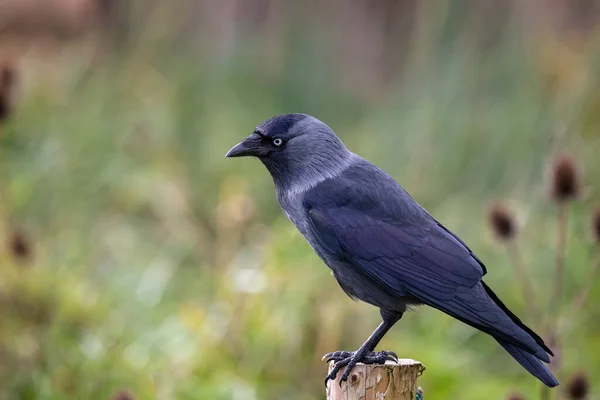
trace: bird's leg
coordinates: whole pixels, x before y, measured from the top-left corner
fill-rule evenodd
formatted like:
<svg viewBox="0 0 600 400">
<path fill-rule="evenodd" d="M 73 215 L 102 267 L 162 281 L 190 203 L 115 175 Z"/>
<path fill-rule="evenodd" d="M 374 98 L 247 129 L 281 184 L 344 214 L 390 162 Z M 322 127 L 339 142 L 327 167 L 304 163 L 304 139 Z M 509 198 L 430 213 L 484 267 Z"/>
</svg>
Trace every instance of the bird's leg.
<svg viewBox="0 0 600 400">
<path fill-rule="evenodd" d="M 360 362 L 367 364 L 383 364 L 388 360 L 393 361 L 397 360 L 396 354 L 390 351 L 374 352 L 376 346 L 387 332 L 401 317 L 403 313 L 392 314 L 381 310 L 383 321 L 358 350 L 354 352 L 350 352 L 340 351 L 326 354 L 323 358 L 326 362 L 335 361 L 335 364 L 325 380 L 325 385 L 331 379 L 335 379 L 340 369 L 347 366 L 345 371 L 340 380 L 340 384 L 348 379 L 351 371 L 356 364 Z"/>
</svg>

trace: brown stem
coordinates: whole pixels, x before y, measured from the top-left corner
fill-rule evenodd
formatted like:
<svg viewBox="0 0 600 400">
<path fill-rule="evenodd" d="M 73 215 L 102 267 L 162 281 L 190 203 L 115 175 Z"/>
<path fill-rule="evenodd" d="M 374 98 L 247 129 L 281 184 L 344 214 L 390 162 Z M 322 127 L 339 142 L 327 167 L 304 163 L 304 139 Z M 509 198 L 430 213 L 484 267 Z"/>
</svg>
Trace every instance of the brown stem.
<svg viewBox="0 0 600 400">
<path fill-rule="evenodd" d="M 554 284 L 554 292 L 550 304 L 550 309 L 548 315 L 555 315 L 560 306 L 562 298 L 565 257 L 566 243 L 568 227 L 568 208 L 566 202 L 561 202 L 558 207 L 558 231 L 556 247 L 555 269 Z"/>
<path fill-rule="evenodd" d="M 554 291 L 549 306 L 550 308 L 547 313 L 549 319 L 545 322 L 547 334 L 551 336 L 553 341 L 560 343 L 558 336 L 558 330 L 559 318 L 554 317 L 557 313 L 561 303 L 562 298 L 565 256 L 566 245 L 568 226 L 568 209 L 566 201 L 558 204 L 557 216 L 558 222 L 555 261 Z M 549 388 L 543 387 L 541 394 L 541 399 L 550 399 L 551 395 Z M 559 367 L 555 361 L 548 366 L 554 372 L 558 371 Z"/>
<path fill-rule="evenodd" d="M 534 285 L 523 263 L 517 243 L 513 242 L 509 242 L 506 246 L 509 257 L 514 268 L 517 279 L 521 282 L 524 301 L 526 302 L 527 311 L 530 317 L 535 318 L 539 315 L 538 310 L 537 298 Z"/>
<path fill-rule="evenodd" d="M 598 255 L 594 261 L 588 272 L 583 288 L 579 293 L 579 295 L 575 298 L 571 304 L 570 309 L 569 315 L 573 315 L 577 314 L 585 304 L 595 284 L 600 272 L 600 255 Z"/>
<path fill-rule="evenodd" d="M 550 388 L 542 384 L 540 394 L 540 399 L 543 400 L 549 400 L 551 396 L 551 392 Z"/>
</svg>

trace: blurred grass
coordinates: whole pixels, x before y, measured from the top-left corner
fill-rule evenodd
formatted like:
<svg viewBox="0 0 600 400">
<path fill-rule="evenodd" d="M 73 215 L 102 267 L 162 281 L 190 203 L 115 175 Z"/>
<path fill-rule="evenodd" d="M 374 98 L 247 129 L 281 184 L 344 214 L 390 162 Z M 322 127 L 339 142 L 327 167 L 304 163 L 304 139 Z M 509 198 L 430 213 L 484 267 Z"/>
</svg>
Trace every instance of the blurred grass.
<svg viewBox="0 0 600 400">
<path fill-rule="evenodd" d="M 5 242 L 0 248 L 0 399 L 107 399 L 123 387 L 141 399 L 323 399 L 324 352 L 358 347 L 378 323 L 378 312 L 370 306 L 349 301 L 300 235 L 278 210 L 269 176 L 255 160 L 224 161 L 225 152 L 264 119 L 283 112 L 307 112 L 329 123 L 351 149 L 386 169 L 434 216 L 462 237 L 488 266 L 487 281 L 519 316 L 525 309 L 506 255 L 486 229 L 486 206 L 493 198 L 511 199 L 525 224 L 521 235 L 523 256 L 544 299 L 548 301 L 555 237 L 554 208 L 547 195 L 544 173 L 548 157 L 560 148 L 569 147 L 586 167 L 586 183 L 599 181 L 596 45 L 591 44 L 574 68 L 592 71 L 583 85 L 572 83 L 567 72 L 537 56 L 555 42 L 527 42 L 526 30 L 511 13 L 491 46 L 481 46 L 476 16 L 463 12 L 468 2 L 456 2 L 452 7 L 430 7 L 418 14 L 418 28 L 400 55 L 401 68 L 382 84 L 372 83 L 372 75 L 335 53 L 340 31 L 305 8 L 286 3 L 287 20 L 270 19 L 265 32 L 237 27 L 235 40 L 193 34 L 174 9 L 155 7 L 145 14 L 117 50 L 92 65 L 75 43 L 53 55 L 53 69 L 26 53 L 20 71 L 24 89 L 14 115 L 0 131 L 0 231 Z M 428 368 L 420 380 L 427 398 L 500 398 L 514 388 L 533 397 L 539 385 L 490 339 L 432 309 L 407 314 L 380 344 L 405 357 L 421 360 Z M 600 374 L 598 289 L 581 315 L 574 316 L 565 335 L 563 381 L 574 370 L 586 370 L 593 378 Z M 568 293 L 574 293 L 594 253 L 587 233 L 589 206 L 599 199 L 594 186 L 588 186 L 587 198 L 572 207 L 566 282 Z M 21 227 L 32 253 L 18 259 L 11 254 L 11 238 Z M 364 78 L 344 77 L 346 67 Z"/>
</svg>

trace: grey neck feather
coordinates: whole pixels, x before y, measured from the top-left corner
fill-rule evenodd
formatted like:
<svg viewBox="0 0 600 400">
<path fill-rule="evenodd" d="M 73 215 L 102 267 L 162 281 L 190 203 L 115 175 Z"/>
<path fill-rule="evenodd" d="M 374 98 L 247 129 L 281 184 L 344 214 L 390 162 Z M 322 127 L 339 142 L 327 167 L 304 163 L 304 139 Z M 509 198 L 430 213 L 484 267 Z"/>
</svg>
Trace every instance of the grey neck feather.
<svg viewBox="0 0 600 400">
<path fill-rule="evenodd" d="M 312 132 L 308 134 L 295 136 L 289 143 L 290 149 L 286 152 L 285 157 L 262 158 L 263 163 L 269 171 L 274 181 L 278 196 L 298 194 L 306 191 L 323 181 L 337 176 L 359 159 L 355 154 L 348 150 L 344 145 L 324 123 L 320 128 L 321 132 Z M 314 130 L 314 125 L 310 128 Z"/>
</svg>

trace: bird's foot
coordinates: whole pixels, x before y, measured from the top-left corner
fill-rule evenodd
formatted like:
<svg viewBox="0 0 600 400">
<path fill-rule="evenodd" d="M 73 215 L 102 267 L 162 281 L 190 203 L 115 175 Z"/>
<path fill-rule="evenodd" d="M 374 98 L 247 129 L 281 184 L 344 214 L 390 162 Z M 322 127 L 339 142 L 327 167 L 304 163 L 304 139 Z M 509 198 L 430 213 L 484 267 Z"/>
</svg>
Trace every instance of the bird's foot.
<svg viewBox="0 0 600 400">
<path fill-rule="evenodd" d="M 322 359 L 328 363 L 333 360 L 335 363 L 331 371 L 325 379 L 325 386 L 330 379 L 335 379 L 338 373 L 343 367 L 347 367 L 339 381 L 340 387 L 343 381 L 347 381 L 352 369 L 357 363 L 370 364 L 383 364 L 387 361 L 392 361 L 397 362 L 398 358 L 396 354 L 390 351 L 372 352 L 367 352 L 361 355 L 359 351 L 354 352 L 338 351 L 337 352 L 327 353 Z"/>
</svg>

